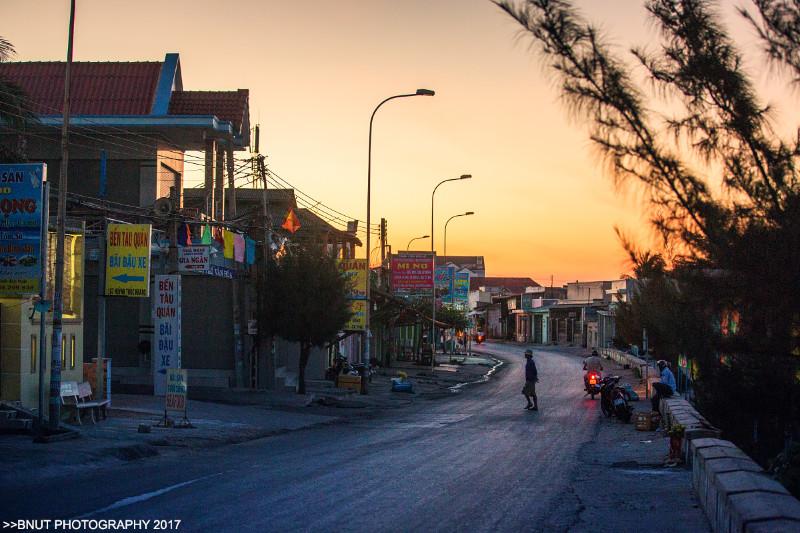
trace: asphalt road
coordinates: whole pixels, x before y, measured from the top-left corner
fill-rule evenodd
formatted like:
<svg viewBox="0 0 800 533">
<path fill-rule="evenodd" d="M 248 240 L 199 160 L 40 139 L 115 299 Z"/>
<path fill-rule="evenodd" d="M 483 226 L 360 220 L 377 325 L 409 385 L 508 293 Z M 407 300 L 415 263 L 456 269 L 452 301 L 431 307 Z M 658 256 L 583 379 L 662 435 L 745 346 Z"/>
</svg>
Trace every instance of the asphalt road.
<svg viewBox="0 0 800 533">
<path fill-rule="evenodd" d="M 574 495 L 588 487 L 591 493 L 613 490 L 613 484 L 595 478 L 576 482 L 587 447 L 596 443 L 600 423 L 598 404 L 582 397 L 580 358 L 552 351 L 538 352 L 540 412 L 525 411 L 522 394 L 523 362 L 521 348 L 493 345 L 487 348 L 509 362 L 489 383 L 470 386 L 452 398 L 418 403 L 407 409 L 386 412 L 377 417 L 320 427 L 190 455 L 150 459 L 104 470 L 79 470 L 45 484 L 0 488 L 1 518 L 65 518 L 76 517 L 161 520 L 181 520 L 179 531 L 544 531 L 557 530 L 626 531 L 628 526 L 646 521 L 646 514 L 622 527 L 615 521 L 613 506 L 606 515 L 586 524 L 586 500 L 573 505 Z M 650 525 L 650 531 L 704 531 L 700 511 L 690 509 L 680 527 Z M 679 505 L 692 505 L 687 486 Z"/>
</svg>

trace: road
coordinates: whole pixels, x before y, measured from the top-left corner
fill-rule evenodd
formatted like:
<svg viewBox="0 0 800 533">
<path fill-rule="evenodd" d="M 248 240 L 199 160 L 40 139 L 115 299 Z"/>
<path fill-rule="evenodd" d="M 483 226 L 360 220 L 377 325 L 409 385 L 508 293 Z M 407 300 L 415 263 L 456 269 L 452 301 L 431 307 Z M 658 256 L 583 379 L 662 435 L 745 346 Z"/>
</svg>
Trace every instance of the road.
<svg viewBox="0 0 800 533">
<path fill-rule="evenodd" d="M 690 498 L 687 472 L 654 476 L 637 470 L 628 477 L 603 463 L 602 448 L 614 447 L 621 425 L 600 419 L 596 401 L 583 399 L 579 357 L 551 350 L 538 352 L 540 412 L 525 411 L 522 394 L 523 360 L 520 347 L 490 345 L 486 349 L 508 361 L 489 383 L 470 386 L 452 398 L 423 402 L 369 419 L 358 419 L 189 455 L 154 458 L 104 470 L 76 472 L 53 480 L 45 486 L 0 487 L 3 518 L 96 518 L 181 520 L 179 531 L 635 531 L 647 523 L 649 531 L 707 531 L 704 519 Z M 583 466 L 586 461 L 594 465 L 588 475 Z M 662 490 L 662 494 L 648 493 L 652 486 Z"/>
</svg>

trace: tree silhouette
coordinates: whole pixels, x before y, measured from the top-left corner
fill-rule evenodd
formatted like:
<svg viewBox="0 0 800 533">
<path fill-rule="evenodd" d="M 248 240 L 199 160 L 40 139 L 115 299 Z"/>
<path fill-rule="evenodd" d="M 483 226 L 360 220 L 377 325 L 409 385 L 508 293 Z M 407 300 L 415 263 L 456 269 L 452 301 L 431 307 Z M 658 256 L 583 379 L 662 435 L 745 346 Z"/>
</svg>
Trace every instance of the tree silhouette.
<svg viewBox="0 0 800 533">
<path fill-rule="evenodd" d="M 344 327 L 351 314 L 347 298 L 348 282 L 341 272 L 334 257 L 327 253 L 322 246 L 311 243 L 306 246 L 293 246 L 286 255 L 269 263 L 265 287 L 261 295 L 263 315 L 261 320 L 268 333 L 300 344 L 300 354 L 298 372 L 298 393 L 305 394 L 305 371 L 312 347 L 321 347 L 333 340 Z"/>
<path fill-rule="evenodd" d="M 739 51 L 721 23 L 713 1 L 705 0 L 648 0 L 644 5 L 661 33 L 658 49 L 632 48 L 630 58 L 646 74 L 647 86 L 636 84 L 628 62 L 615 54 L 597 29 L 581 17 L 569 1 L 557 0 L 493 1 L 518 22 L 538 46 L 542 59 L 550 66 L 573 113 L 587 121 L 591 137 L 617 183 L 632 182 L 646 192 L 651 223 L 661 236 L 663 272 L 640 260 L 641 274 L 653 274 L 629 309 L 640 322 L 654 321 L 665 329 L 663 343 L 672 342 L 671 350 L 687 350 L 701 362 L 697 397 L 724 428 L 736 433 L 739 442 L 762 460 L 780 449 L 785 432 L 797 432 L 800 340 L 800 187 L 797 164 L 800 153 L 800 138 L 783 138 L 777 131 L 772 107 L 761 102 Z M 800 72 L 800 4 L 797 0 L 753 0 L 752 7 L 739 10 L 759 32 L 769 58 L 798 80 Z M 713 326 L 733 310 L 739 318 L 735 331 Z M 687 313 L 697 322 L 688 327 L 681 316 Z"/>
</svg>

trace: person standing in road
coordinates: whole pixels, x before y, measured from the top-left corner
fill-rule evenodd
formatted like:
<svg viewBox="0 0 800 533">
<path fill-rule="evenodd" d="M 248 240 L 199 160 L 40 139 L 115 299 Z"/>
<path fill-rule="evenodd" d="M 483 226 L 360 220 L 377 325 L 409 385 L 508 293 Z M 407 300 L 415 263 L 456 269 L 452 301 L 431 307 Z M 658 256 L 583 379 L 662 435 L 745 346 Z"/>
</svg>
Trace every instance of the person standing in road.
<svg viewBox="0 0 800 533">
<path fill-rule="evenodd" d="M 651 400 L 652 404 L 652 410 L 658 413 L 659 409 L 660 399 L 666 397 L 671 397 L 674 393 L 676 389 L 676 383 L 674 375 L 668 367 L 667 362 L 663 360 L 659 360 L 657 363 L 660 373 L 660 382 L 654 383 L 652 385 L 655 392 Z"/>
<path fill-rule="evenodd" d="M 525 368 L 525 384 L 521 393 L 525 396 L 527 403 L 525 409 L 529 410 L 538 411 L 538 404 L 536 392 L 536 384 L 538 380 L 538 371 L 532 357 L 534 353 L 528 348 L 525 352 L 526 363 Z"/>
</svg>

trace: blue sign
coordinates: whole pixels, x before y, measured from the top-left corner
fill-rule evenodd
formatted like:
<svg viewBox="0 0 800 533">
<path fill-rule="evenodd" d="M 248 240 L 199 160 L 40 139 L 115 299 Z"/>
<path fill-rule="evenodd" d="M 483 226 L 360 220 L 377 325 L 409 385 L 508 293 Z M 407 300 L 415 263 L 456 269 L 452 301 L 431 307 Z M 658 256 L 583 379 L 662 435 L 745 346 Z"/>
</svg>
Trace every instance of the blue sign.
<svg viewBox="0 0 800 533">
<path fill-rule="evenodd" d="M 234 270 L 226 267 L 210 264 L 208 267 L 208 273 L 212 276 L 224 278 L 229 279 L 234 279 Z"/>
<path fill-rule="evenodd" d="M 43 220 L 44 184 L 46 180 L 46 165 L 42 163 L 36 164 L 20 164 L 0 165 L 0 296 L 23 297 L 39 293 L 43 259 L 41 251 L 41 236 Z"/>
<path fill-rule="evenodd" d="M 437 267 L 435 271 L 435 284 L 437 296 L 441 298 L 444 303 L 450 301 L 453 290 L 453 280 L 455 271 L 455 267 Z"/>
</svg>

